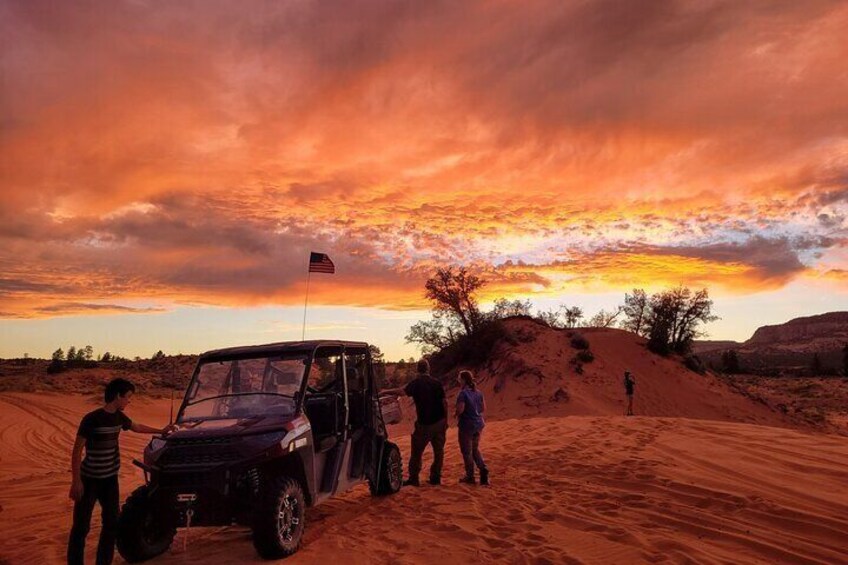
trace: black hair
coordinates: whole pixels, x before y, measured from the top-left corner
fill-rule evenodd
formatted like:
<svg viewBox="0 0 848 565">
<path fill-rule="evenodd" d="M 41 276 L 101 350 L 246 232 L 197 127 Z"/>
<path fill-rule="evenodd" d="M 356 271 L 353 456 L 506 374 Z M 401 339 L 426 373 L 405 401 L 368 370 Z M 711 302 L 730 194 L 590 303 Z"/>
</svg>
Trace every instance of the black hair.
<svg viewBox="0 0 848 565">
<path fill-rule="evenodd" d="M 430 367 L 429 362 L 425 359 L 421 359 L 417 364 L 417 372 L 420 374 L 430 374 Z"/>
<path fill-rule="evenodd" d="M 131 392 L 135 392 L 136 388 L 134 384 L 128 380 L 123 378 L 115 378 L 106 385 L 104 393 L 104 398 L 107 403 L 113 401 L 119 396 L 126 396 L 127 393 Z"/>
</svg>

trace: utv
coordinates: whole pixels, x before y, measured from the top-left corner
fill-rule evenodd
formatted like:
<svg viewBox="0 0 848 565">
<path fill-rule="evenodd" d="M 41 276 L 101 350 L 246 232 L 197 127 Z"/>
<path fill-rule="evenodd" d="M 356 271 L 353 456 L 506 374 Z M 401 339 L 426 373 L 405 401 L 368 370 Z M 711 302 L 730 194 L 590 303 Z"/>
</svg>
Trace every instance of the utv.
<svg viewBox="0 0 848 565">
<path fill-rule="evenodd" d="M 153 438 L 144 451 L 144 462 L 133 462 L 144 470 L 145 484 L 134 491 L 123 506 L 118 527 L 117 549 L 128 562 L 140 562 L 167 551 L 179 527 L 243 524 L 252 528 L 254 545 L 259 555 L 270 560 L 291 555 L 299 548 L 305 528 L 305 510 L 366 481 L 374 495 L 397 493 L 402 483 L 402 463 L 399 448 L 388 440 L 385 423 L 367 343 L 339 341 L 306 341 L 221 349 L 201 355 L 177 415 L 178 430 L 162 438 Z"/>
</svg>

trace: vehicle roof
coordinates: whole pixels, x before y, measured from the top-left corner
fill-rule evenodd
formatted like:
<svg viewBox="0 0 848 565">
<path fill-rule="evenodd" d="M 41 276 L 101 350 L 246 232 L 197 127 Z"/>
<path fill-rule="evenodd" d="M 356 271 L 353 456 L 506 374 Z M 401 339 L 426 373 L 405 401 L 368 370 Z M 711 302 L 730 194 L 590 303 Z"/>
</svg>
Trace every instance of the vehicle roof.
<svg viewBox="0 0 848 565">
<path fill-rule="evenodd" d="M 366 342 L 338 340 L 308 340 L 302 341 L 280 342 L 260 345 L 240 346 L 220 349 L 208 351 L 199 355 L 201 360 L 216 358 L 254 355 L 259 356 L 301 351 L 310 353 L 320 346 L 335 347 L 369 347 Z"/>
</svg>

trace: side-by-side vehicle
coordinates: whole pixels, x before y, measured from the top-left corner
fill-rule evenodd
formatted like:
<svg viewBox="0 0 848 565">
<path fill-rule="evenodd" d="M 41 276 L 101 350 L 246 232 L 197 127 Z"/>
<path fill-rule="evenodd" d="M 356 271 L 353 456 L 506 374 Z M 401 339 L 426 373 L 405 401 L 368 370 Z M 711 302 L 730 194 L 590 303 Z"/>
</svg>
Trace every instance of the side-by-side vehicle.
<svg viewBox="0 0 848 565">
<path fill-rule="evenodd" d="M 400 450 L 388 438 L 383 410 L 398 418 L 399 408 L 381 403 L 368 343 L 343 341 L 301 341 L 215 350 L 201 355 L 177 415 L 178 430 L 162 438 L 154 438 L 145 450 L 143 462 L 135 461 L 144 471 L 146 483 L 130 495 L 123 507 L 119 522 L 117 547 L 127 562 L 140 562 L 167 551 L 179 527 L 243 524 L 252 528 L 254 546 L 262 557 L 271 559 L 289 556 L 299 548 L 306 524 L 305 509 L 366 482 L 374 495 L 394 494 L 402 485 L 402 464 Z"/>
</svg>

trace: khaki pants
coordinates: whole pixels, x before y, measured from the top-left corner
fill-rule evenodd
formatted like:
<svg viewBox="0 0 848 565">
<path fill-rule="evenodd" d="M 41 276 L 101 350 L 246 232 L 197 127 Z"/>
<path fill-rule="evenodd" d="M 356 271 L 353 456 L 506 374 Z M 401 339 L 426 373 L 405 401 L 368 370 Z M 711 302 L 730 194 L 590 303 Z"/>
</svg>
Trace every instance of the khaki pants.
<svg viewBox="0 0 848 565">
<path fill-rule="evenodd" d="M 421 469 L 421 461 L 423 453 L 428 444 L 432 445 L 434 459 L 430 469 L 430 481 L 440 481 L 443 463 L 446 438 L 447 423 L 444 419 L 434 424 L 424 426 L 417 422 L 411 438 L 411 453 L 409 463 L 409 479 L 417 479 Z"/>
</svg>

